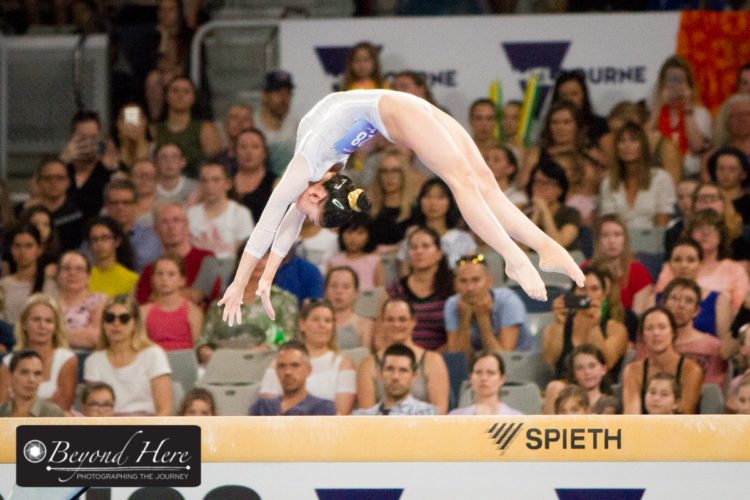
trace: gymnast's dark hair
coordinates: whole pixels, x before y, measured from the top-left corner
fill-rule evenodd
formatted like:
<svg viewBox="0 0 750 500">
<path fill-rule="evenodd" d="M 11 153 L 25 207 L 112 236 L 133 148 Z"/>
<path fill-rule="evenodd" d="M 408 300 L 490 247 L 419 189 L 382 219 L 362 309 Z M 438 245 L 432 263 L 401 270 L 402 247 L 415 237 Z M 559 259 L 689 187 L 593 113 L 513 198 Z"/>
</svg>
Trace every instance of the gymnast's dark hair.
<svg viewBox="0 0 750 500">
<path fill-rule="evenodd" d="M 328 198 L 323 209 L 321 217 L 321 226 L 329 228 L 337 227 L 349 221 L 355 213 L 360 212 L 367 213 L 370 208 L 370 201 L 361 189 L 348 177 L 340 174 L 336 174 L 328 180 L 323 183 L 323 187 L 327 190 Z"/>
</svg>

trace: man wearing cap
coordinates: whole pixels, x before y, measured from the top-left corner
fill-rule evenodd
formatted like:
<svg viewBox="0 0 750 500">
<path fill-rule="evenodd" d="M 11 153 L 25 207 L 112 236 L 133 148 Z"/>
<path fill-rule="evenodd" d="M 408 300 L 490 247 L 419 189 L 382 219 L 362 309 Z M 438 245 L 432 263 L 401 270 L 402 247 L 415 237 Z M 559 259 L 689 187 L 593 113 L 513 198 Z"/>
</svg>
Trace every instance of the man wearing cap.
<svg viewBox="0 0 750 500">
<path fill-rule="evenodd" d="M 294 153 L 298 123 L 299 119 L 288 116 L 292 95 L 293 84 L 291 75 L 285 71 L 274 71 L 266 75 L 266 80 L 262 95 L 261 107 L 254 115 L 254 125 L 265 134 L 269 149 L 271 168 L 276 175 L 281 176 L 285 170 Z"/>
</svg>

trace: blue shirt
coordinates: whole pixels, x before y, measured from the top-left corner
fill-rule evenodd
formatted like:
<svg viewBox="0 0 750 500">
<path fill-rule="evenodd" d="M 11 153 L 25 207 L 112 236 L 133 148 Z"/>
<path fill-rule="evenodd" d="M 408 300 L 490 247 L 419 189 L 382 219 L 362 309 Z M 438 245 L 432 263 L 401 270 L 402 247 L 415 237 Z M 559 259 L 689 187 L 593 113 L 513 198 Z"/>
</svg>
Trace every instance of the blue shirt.
<svg viewBox="0 0 750 500">
<path fill-rule="evenodd" d="M 135 256 L 135 261 L 136 271 L 139 272 L 147 265 L 162 255 L 163 251 L 161 242 L 150 227 L 135 223 L 132 227 L 128 234 L 129 239 Z"/>
<path fill-rule="evenodd" d="M 281 265 L 276 274 L 274 282 L 277 286 L 295 295 L 298 298 L 300 307 L 306 298 L 314 299 L 319 299 L 323 297 L 324 289 L 324 280 L 322 275 L 315 265 L 293 253 L 289 262 Z"/>
<path fill-rule="evenodd" d="M 520 325 L 519 332 L 515 351 L 533 351 L 535 344 L 526 324 L 527 314 L 526 309 L 521 299 L 512 291 L 506 288 L 495 288 L 490 290 L 493 300 L 492 310 L 490 316 L 493 332 L 496 334 L 502 328 Z M 444 307 L 444 319 L 446 331 L 457 331 L 459 324 L 458 300 L 461 297 L 457 294 L 448 298 Z M 473 351 L 477 351 L 483 348 L 476 318 L 472 318 L 471 325 L 471 343 Z"/>
<path fill-rule="evenodd" d="M 332 401 L 309 395 L 296 405 L 285 412 L 281 414 L 281 403 L 282 397 L 272 398 L 260 398 L 249 408 L 248 415 L 255 416 L 275 416 L 279 415 L 294 416 L 307 416 L 336 415 L 336 409 L 335 405 Z"/>
<path fill-rule="evenodd" d="M 354 415 L 439 415 L 437 408 L 430 404 L 416 399 L 410 394 L 407 398 L 392 407 L 388 410 L 385 410 L 382 401 L 374 406 L 367 409 L 358 409 L 353 412 Z"/>
</svg>

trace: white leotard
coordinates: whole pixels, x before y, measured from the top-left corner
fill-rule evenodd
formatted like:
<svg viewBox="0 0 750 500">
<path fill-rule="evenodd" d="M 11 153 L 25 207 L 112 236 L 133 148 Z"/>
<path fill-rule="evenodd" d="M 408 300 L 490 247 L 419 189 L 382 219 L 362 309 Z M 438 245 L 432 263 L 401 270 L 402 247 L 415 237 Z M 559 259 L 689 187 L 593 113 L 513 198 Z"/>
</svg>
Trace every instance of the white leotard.
<svg viewBox="0 0 750 500">
<path fill-rule="evenodd" d="M 391 141 L 379 114 L 378 105 L 380 98 L 385 95 L 395 95 L 412 100 L 431 114 L 431 105 L 426 101 L 410 94 L 388 90 L 354 90 L 330 94 L 317 103 L 302 119 L 298 128 L 294 158 L 287 168 L 269 200 L 245 247 L 245 251 L 260 259 L 273 241 L 272 252 L 284 257 L 298 236 L 304 217 L 294 206 L 294 202 L 308 186 L 309 182 L 319 182 L 330 168 L 339 163 L 345 164 L 349 155 L 378 132 Z M 306 161 L 297 161 L 300 156 Z"/>
</svg>

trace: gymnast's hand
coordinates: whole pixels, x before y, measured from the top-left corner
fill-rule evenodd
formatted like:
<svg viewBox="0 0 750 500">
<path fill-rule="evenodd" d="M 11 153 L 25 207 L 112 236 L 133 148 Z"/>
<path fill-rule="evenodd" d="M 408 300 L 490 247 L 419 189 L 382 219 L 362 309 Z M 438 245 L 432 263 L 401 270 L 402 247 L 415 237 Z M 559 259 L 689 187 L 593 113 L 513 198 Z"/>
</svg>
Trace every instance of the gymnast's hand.
<svg viewBox="0 0 750 500">
<path fill-rule="evenodd" d="M 270 292 L 272 281 L 264 279 L 261 279 L 258 284 L 258 287 L 256 291 L 256 295 L 260 296 L 261 298 L 264 309 L 271 320 L 275 320 L 275 312 L 272 305 L 270 297 Z"/>
<path fill-rule="evenodd" d="M 225 306 L 222 318 L 231 328 L 234 324 L 241 325 L 241 305 L 245 287 L 234 281 L 227 289 L 222 299 L 218 302 L 218 306 Z"/>
</svg>

